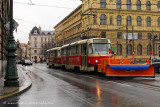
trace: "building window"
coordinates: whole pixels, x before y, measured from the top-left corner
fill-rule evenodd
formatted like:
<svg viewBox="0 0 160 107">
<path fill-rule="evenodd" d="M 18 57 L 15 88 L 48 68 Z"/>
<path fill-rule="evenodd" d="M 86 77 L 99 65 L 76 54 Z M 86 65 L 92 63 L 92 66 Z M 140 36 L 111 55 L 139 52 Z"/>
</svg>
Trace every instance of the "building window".
<svg viewBox="0 0 160 107">
<path fill-rule="evenodd" d="M 117 55 L 122 55 L 122 46 L 123 45 L 119 44 L 117 46 Z"/>
<path fill-rule="evenodd" d="M 142 45 L 140 43 L 137 47 L 137 55 L 142 55 Z"/>
<path fill-rule="evenodd" d="M 119 14 L 117 17 L 117 25 L 121 25 L 121 16 Z"/>
<path fill-rule="evenodd" d="M 139 15 L 137 18 L 137 26 L 141 26 L 141 17 Z"/>
<path fill-rule="evenodd" d="M 101 36 L 102 38 L 106 38 L 106 32 L 101 32 Z"/>
<path fill-rule="evenodd" d="M 132 45 L 130 43 L 128 46 L 128 55 L 132 55 Z"/>
<path fill-rule="evenodd" d="M 158 27 L 160 27 L 160 16 L 158 19 Z"/>
<path fill-rule="evenodd" d="M 142 39 L 142 33 L 138 33 L 138 39 Z"/>
<path fill-rule="evenodd" d="M 122 32 L 117 32 L 117 39 L 122 39 Z"/>
<path fill-rule="evenodd" d="M 43 41 L 43 38 L 41 38 L 41 41 Z"/>
<path fill-rule="evenodd" d="M 131 0 L 127 0 L 127 9 L 131 9 Z"/>
<path fill-rule="evenodd" d="M 137 0 L 137 10 L 141 10 L 141 1 L 139 0 Z"/>
<path fill-rule="evenodd" d="M 146 10 L 151 10 L 151 6 L 150 1 L 147 1 L 146 4 Z"/>
<path fill-rule="evenodd" d="M 37 30 L 34 30 L 34 34 L 38 34 Z"/>
<path fill-rule="evenodd" d="M 106 0 L 100 0 L 100 8 L 106 8 Z"/>
<path fill-rule="evenodd" d="M 110 25 L 113 25 L 113 19 L 111 15 L 110 20 Z"/>
<path fill-rule="evenodd" d="M 121 0 L 116 0 L 116 5 L 117 9 L 121 9 Z"/>
<path fill-rule="evenodd" d="M 160 11 L 160 2 L 159 0 L 157 5 L 158 11 Z"/>
<path fill-rule="evenodd" d="M 37 50 L 34 50 L 34 53 L 37 53 Z"/>
<path fill-rule="evenodd" d="M 37 47 L 37 44 L 35 44 L 35 47 Z"/>
<path fill-rule="evenodd" d="M 103 13 L 100 17 L 100 23 L 101 25 L 105 25 L 106 23 L 106 15 L 104 14 Z"/>
<path fill-rule="evenodd" d="M 151 39 L 152 36 L 151 33 L 147 33 L 147 39 Z"/>
<path fill-rule="evenodd" d="M 147 26 L 150 27 L 151 27 L 151 18 L 149 17 L 147 17 Z"/>
<path fill-rule="evenodd" d="M 34 40 L 37 41 L 37 38 L 35 36 Z"/>
<path fill-rule="evenodd" d="M 127 16 L 127 25 L 130 26 L 131 26 L 131 20 L 132 22 L 131 16 Z"/>
<path fill-rule="evenodd" d="M 150 55 L 151 45 L 147 45 L 147 55 Z"/>
</svg>

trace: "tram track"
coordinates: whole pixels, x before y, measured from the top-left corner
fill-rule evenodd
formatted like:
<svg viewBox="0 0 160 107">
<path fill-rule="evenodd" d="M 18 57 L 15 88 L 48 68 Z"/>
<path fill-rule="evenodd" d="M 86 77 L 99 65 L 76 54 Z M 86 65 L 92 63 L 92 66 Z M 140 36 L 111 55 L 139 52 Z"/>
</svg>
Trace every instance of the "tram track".
<svg viewBox="0 0 160 107">
<path fill-rule="evenodd" d="M 89 73 L 85 73 L 79 72 L 78 73 L 73 71 L 71 72 L 64 72 L 66 73 L 77 74 L 77 75 L 89 78 L 91 78 L 103 80 L 107 82 L 118 84 L 128 86 L 140 88 L 152 90 L 156 91 L 160 91 L 160 86 L 159 86 L 152 84 L 142 83 L 144 82 L 144 78 L 142 78 L 143 81 L 142 82 L 138 82 L 134 80 L 130 79 L 121 80 L 115 79 L 109 79 L 106 77 L 101 77 L 97 75 Z M 33 67 L 39 70 L 44 70 L 39 68 L 37 68 L 39 67 Z M 149 80 L 150 79 L 145 79 L 145 81 Z M 159 80 L 154 80 L 157 81 Z M 58 70 L 57 68 L 56 70 Z"/>
</svg>

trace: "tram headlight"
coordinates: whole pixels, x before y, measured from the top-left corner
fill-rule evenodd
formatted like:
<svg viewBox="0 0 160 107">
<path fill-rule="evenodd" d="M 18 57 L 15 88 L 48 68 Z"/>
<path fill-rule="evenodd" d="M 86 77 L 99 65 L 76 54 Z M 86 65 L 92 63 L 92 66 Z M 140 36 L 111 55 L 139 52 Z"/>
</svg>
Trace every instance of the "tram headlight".
<svg viewBox="0 0 160 107">
<path fill-rule="evenodd" d="M 95 63 L 98 63 L 98 60 L 95 60 Z"/>
</svg>

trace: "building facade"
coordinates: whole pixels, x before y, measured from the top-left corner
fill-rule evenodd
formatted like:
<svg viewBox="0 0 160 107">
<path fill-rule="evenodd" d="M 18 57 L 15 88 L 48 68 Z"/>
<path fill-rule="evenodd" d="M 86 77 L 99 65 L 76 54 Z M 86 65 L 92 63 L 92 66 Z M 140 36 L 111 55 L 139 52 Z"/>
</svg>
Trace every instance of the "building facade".
<svg viewBox="0 0 160 107">
<path fill-rule="evenodd" d="M 8 42 L 9 32 L 9 31 L 5 26 L 7 22 L 8 24 L 9 20 L 9 13 L 10 5 L 9 0 L 0 0 L 0 75 L 4 73 L 6 68 L 7 56 L 6 58 L 7 52 L 6 47 Z"/>
<path fill-rule="evenodd" d="M 18 39 L 16 43 L 17 47 L 16 53 L 17 55 L 16 60 L 22 60 L 22 49 L 21 49 L 19 40 Z"/>
<path fill-rule="evenodd" d="M 43 61 L 47 58 L 45 57 L 46 55 L 46 50 L 49 49 L 53 48 L 54 46 L 54 31 L 45 31 L 41 30 L 41 28 L 34 27 L 31 31 L 29 35 L 29 44 L 30 50 L 29 48 L 30 52 L 29 51 L 30 55 L 30 60 L 34 62 L 38 62 Z"/>
<path fill-rule="evenodd" d="M 118 57 L 127 57 L 131 58 L 132 56 L 133 51 L 138 62 L 139 61 L 144 61 L 145 59 L 150 58 L 150 51 L 152 47 L 154 57 L 159 57 L 160 55 L 160 46 L 159 42 L 160 38 L 160 1 L 158 0 L 102 0 L 81 0 L 82 4 L 53 28 L 55 28 L 56 35 L 55 33 L 56 40 L 58 45 L 62 45 L 62 43 L 66 43 L 66 39 L 68 42 L 77 41 L 77 38 L 80 37 L 87 36 L 88 38 L 97 37 L 107 38 L 111 40 L 111 47 L 116 50 L 114 51 L 117 53 Z"/>
</svg>

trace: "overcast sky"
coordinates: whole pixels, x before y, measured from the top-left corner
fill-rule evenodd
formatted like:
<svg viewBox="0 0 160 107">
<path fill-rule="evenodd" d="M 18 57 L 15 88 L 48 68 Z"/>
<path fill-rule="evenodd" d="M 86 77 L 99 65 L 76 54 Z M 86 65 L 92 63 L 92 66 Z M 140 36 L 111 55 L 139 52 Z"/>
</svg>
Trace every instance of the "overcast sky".
<svg viewBox="0 0 160 107">
<path fill-rule="evenodd" d="M 18 38 L 21 43 L 27 43 L 29 39 L 28 37 L 29 37 L 30 30 L 35 26 L 39 27 L 40 25 L 42 30 L 54 30 L 54 28 L 53 27 L 70 13 L 81 4 L 81 1 L 79 0 L 13 0 L 14 4 L 14 11 L 13 15 L 14 19 L 18 22 L 19 25 L 17 29 L 17 33 L 15 32 L 14 34 L 16 42 Z M 34 5 L 30 5 L 31 3 L 36 4 Z"/>
</svg>

